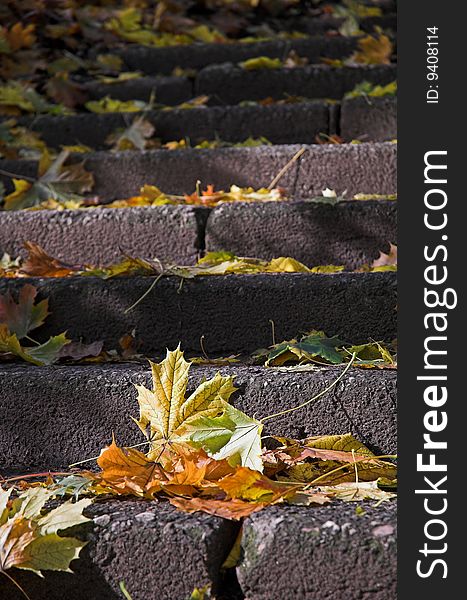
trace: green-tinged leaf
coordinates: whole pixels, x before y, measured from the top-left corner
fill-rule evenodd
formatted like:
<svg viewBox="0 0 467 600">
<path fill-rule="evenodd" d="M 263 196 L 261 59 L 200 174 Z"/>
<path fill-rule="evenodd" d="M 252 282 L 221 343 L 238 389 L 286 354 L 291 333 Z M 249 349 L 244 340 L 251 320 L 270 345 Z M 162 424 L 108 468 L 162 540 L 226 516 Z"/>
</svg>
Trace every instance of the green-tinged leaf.
<svg viewBox="0 0 467 600">
<path fill-rule="evenodd" d="M 63 347 L 71 342 L 68 338 L 67 339 L 65 332 L 56 336 L 50 337 L 48 341 L 38 346 L 29 348 L 23 350 L 28 357 L 30 357 L 30 361 L 41 366 L 44 365 L 51 365 L 59 359 Z"/>
<path fill-rule="evenodd" d="M 232 547 L 227 557 L 222 565 L 222 569 L 228 569 L 236 567 L 240 561 L 242 548 L 241 544 L 243 536 L 242 527 L 240 530 Z"/>
<path fill-rule="evenodd" d="M 74 502 L 70 500 L 62 504 L 48 513 L 37 521 L 40 531 L 42 535 L 56 533 L 82 523 L 88 522 L 91 520 L 82 514 L 83 510 L 92 503 L 92 499 L 83 499 L 77 502 Z"/>
<path fill-rule="evenodd" d="M 167 356 L 160 364 L 150 362 L 153 380 L 153 390 L 137 385 L 140 416 L 136 423 L 151 442 L 151 449 L 149 456 L 157 455 L 162 444 L 162 447 L 170 440 L 181 436 L 192 421 L 202 416 L 214 416 L 223 411 L 231 395 L 236 389 L 233 385 L 233 377 L 223 377 L 219 373 L 211 380 L 202 382 L 189 397 L 185 399 L 190 363 L 185 361 L 183 353 L 178 347 L 175 351 L 167 351 Z"/>
<path fill-rule="evenodd" d="M 49 365 L 57 361 L 60 357 L 60 353 L 65 344 L 69 344 L 69 341 L 64 333 L 50 338 L 47 342 L 38 346 L 30 347 L 22 347 L 16 335 L 10 333 L 6 325 L 0 323 L 0 353 L 5 353 L 12 354 L 26 361 L 39 366 Z"/>
<path fill-rule="evenodd" d="M 17 568 L 32 571 L 39 575 L 42 575 L 42 570 L 62 571 L 72 573 L 70 566 L 71 561 L 77 559 L 81 550 L 87 543 L 74 538 L 62 537 L 53 532 L 52 534 L 42 535 L 31 541 L 26 547 L 24 553 L 24 559 L 21 563 L 13 565 Z"/>
<path fill-rule="evenodd" d="M 41 487 L 30 488 L 13 501 L 10 516 L 20 516 L 26 519 L 32 519 L 39 514 L 49 499 L 54 495 L 51 491 Z"/>
<path fill-rule="evenodd" d="M 190 440 L 197 446 L 204 448 L 211 456 L 217 460 L 227 459 L 231 465 L 241 465 L 256 471 L 263 472 L 263 465 L 261 457 L 261 433 L 264 425 L 255 419 L 251 418 L 239 410 L 230 405 L 226 405 L 222 415 L 216 417 L 202 416 L 190 422 L 189 433 Z"/>
<path fill-rule="evenodd" d="M 355 353 L 356 357 L 356 364 L 362 363 L 370 365 L 373 364 L 377 365 L 380 364 L 395 365 L 395 361 L 390 351 L 382 343 L 375 342 L 347 347 L 346 350 L 349 354 Z"/>
<path fill-rule="evenodd" d="M 339 273 L 343 271 L 344 270 L 344 266 L 331 265 L 318 265 L 320 266 L 315 266 L 311 268 L 311 272 L 315 273 L 326 274 L 330 274 Z"/>
<path fill-rule="evenodd" d="M 318 358 L 323 359 L 332 364 L 340 364 L 344 361 L 342 355 L 336 350 L 345 343 L 336 336 L 330 338 L 326 337 L 324 333 L 319 331 L 313 331 L 303 337 L 300 341 L 294 340 L 283 342 L 272 347 L 268 354 L 265 366 L 280 366 L 289 361 L 312 361 Z"/>
<path fill-rule="evenodd" d="M 370 97 L 376 97 L 393 96 L 397 94 L 397 81 L 394 81 L 384 86 L 380 85 L 375 85 L 367 81 L 364 81 L 357 84 L 353 90 L 345 94 L 345 98 Z"/>
<path fill-rule="evenodd" d="M 54 494 L 57 496 L 71 495 L 77 500 L 80 494 L 84 493 L 93 481 L 83 475 L 77 474 L 75 475 L 70 475 L 56 481 L 55 485 L 53 486 Z"/>
<path fill-rule="evenodd" d="M 85 106 L 89 111 L 100 114 L 105 113 L 122 112 L 120 113 L 133 112 L 140 112 L 148 108 L 148 104 L 145 102 L 137 100 L 129 100 L 125 101 L 116 99 L 107 96 L 98 100 L 85 102 Z"/>
<path fill-rule="evenodd" d="M 31 570 L 41 576 L 43 570 L 49 570 L 70 571 L 70 562 L 78 557 L 80 550 L 87 543 L 70 537 L 60 537 L 56 532 L 84 522 L 88 520 L 80 514 L 82 509 L 89 504 L 89 500 L 82 501 L 74 505 L 67 503 L 49 512 L 43 512 L 47 501 L 55 495 L 55 491 L 42 487 L 35 487 L 27 490 L 14 499 L 9 509 L 6 505 L 8 492 L 0 491 L 0 506 L 6 506 L 1 512 L 0 533 L 0 572 L 5 571 L 13 567 L 21 569 Z"/>
<path fill-rule="evenodd" d="M 0 486 L 0 526 L 4 524 L 8 517 L 7 505 L 9 501 L 12 489 L 5 490 Z"/>
<path fill-rule="evenodd" d="M 246 70 L 269 69 L 278 69 L 283 67 L 283 64 L 280 58 L 272 58 L 265 56 L 261 56 L 254 58 L 248 59 L 240 63 L 239 62 L 239 66 Z"/>
</svg>

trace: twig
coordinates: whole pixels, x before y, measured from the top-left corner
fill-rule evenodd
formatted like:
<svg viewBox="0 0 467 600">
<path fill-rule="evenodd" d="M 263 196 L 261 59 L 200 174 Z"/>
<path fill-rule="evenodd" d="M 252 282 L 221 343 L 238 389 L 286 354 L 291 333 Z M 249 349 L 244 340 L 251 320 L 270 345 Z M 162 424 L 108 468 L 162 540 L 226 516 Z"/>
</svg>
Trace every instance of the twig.
<svg viewBox="0 0 467 600">
<path fill-rule="evenodd" d="M 156 278 L 151 284 L 149 288 L 146 291 L 136 302 L 126 309 L 125 308 L 124 314 L 126 314 L 135 308 L 154 288 L 158 282 L 164 274 L 165 273 L 160 273 Z"/>
<path fill-rule="evenodd" d="M 341 470 L 348 468 L 349 463 L 347 463 L 336 468 L 321 475 L 308 483 L 305 489 L 309 489 L 309 488 L 314 486 L 317 482 L 324 479 L 330 475 L 335 473 Z M 385 459 L 396 459 L 398 455 L 393 455 L 387 454 L 389 455 L 369 456 L 349 464 L 354 464 L 376 460 Z"/>
<path fill-rule="evenodd" d="M 96 456 L 73 463 L 67 466 L 70 468 L 89 462 L 95 461 L 100 458 L 98 457 L 100 456 Z M 135 445 L 124 447 L 127 449 L 132 449 L 140 447 L 147 444 L 150 444 L 151 442 L 152 441 L 148 440 L 147 441 L 139 443 Z"/>
<path fill-rule="evenodd" d="M 302 408 L 321 397 L 331 390 L 345 375 L 352 365 L 355 359 L 356 354 L 354 352 L 351 359 L 337 379 L 335 379 L 332 383 L 319 393 L 310 399 L 299 405 L 295 407 L 266 416 L 259 420 L 263 423 L 267 420 L 293 412 Z"/>
<path fill-rule="evenodd" d="M 272 345 L 274 346 L 276 345 L 275 336 L 275 324 L 273 320 L 271 319 L 269 319 L 270 325 L 271 323 L 272 337 Z"/>
<path fill-rule="evenodd" d="M 28 479 L 38 477 L 58 476 L 61 475 L 69 475 L 69 472 L 53 472 L 47 471 L 49 472 L 36 473 L 21 475 L 9 478 L 5 478 L 1 477 L 0 480 L 1 483 L 9 483 L 14 481 Z"/>
<path fill-rule="evenodd" d="M 22 179 L 32 183 L 35 183 L 37 180 L 28 176 L 24 175 L 15 174 L 11 172 L 7 171 L 3 169 L 0 169 L 0 174 L 10 177 L 14 179 Z"/>
<path fill-rule="evenodd" d="M 307 149 L 305 147 L 301 147 L 296 153 L 290 160 L 279 172 L 273 179 L 267 188 L 270 190 L 275 186 L 282 177 L 297 160 L 304 154 Z"/>
<path fill-rule="evenodd" d="M 5 571 L 4 570 L 0 570 L 0 574 L 2 574 L 8 579 L 17 587 L 27 600 L 31 600 L 30 596 L 29 596 L 16 580 Z"/>
</svg>

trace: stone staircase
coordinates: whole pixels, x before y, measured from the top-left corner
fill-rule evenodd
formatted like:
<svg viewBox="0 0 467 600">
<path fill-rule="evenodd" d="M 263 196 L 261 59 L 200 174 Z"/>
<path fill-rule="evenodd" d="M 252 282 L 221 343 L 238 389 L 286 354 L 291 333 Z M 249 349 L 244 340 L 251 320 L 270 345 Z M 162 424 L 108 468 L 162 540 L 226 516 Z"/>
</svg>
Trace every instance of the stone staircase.
<svg viewBox="0 0 467 600">
<path fill-rule="evenodd" d="M 198 180 L 224 190 L 231 185 L 265 187 L 302 147 L 305 151 L 278 181 L 292 199 L 284 202 L 224 204 L 213 208 L 186 206 L 81 210 L 0 211 L 0 254 L 24 255 L 24 241 L 37 242 L 52 256 L 71 263 L 111 263 L 123 254 L 152 257 L 178 264 L 192 264 L 207 251 L 228 250 L 238 255 L 266 258 L 289 255 L 308 265 L 341 264 L 351 271 L 374 259 L 396 241 L 396 203 L 390 200 L 351 200 L 357 193 L 391 195 L 397 192 L 396 98 L 343 98 L 361 81 L 385 85 L 396 79 L 395 64 L 338 68 L 319 63 L 322 56 L 335 59 L 346 57 L 354 51 L 357 38 L 328 35 L 339 23 L 332 17 L 300 22 L 309 39 L 151 48 L 129 43 L 118 50 L 126 69 L 144 72 L 143 78 L 115 84 L 88 83 L 91 96 L 148 101 L 155 88 L 158 103 L 174 106 L 200 95 L 210 96 L 206 107 L 145 112 L 163 142 L 188 137 L 193 144 L 216 137 L 234 143 L 262 135 L 273 144 L 256 147 L 110 152 L 103 142 L 112 131 L 128 122 L 128 113 L 22 117 L 18 121 L 39 133 L 50 148 L 81 144 L 95 150 L 81 157 L 96 180 L 92 193 L 107 201 L 135 195 L 143 184 L 152 184 L 172 194 L 192 193 Z M 161 502 L 111 500 L 93 505 L 88 511 L 95 525 L 83 535 L 90 541 L 70 573 L 49 573 L 44 579 L 22 572 L 17 578 L 33 600 L 77 599 L 114 600 L 123 598 L 118 585 L 123 580 L 133 600 L 188 600 L 192 591 L 209 583 L 218 600 L 396 600 L 396 503 L 364 503 L 358 515 L 352 502 L 315 508 L 274 506 L 237 523 L 200 513 L 188 516 Z M 119 338 L 136 328 L 141 353 L 154 358 L 180 344 L 189 355 L 200 354 L 200 337 L 209 356 L 244 355 L 272 343 L 271 320 L 277 342 L 314 328 L 362 344 L 370 339 L 390 341 L 397 337 L 396 273 L 342 273 L 326 275 L 296 273 L 202 277 L 183 282 L 168 276 L 130 312 L 124 312 L 145 293 L 153 278 L 127 277 L 104 280 L 93 277 L 0 279 L 0 294 L 18 291 L 27 281 L 38 288 L 40 297 L 49 297 L 51 314 L 38 334 L 39 340 L 66 329 L 72 339 L 103 340 L 106 348 L 116 348 Z M 121 444 L 132 445 L 142 440 L 129 416 L 137 414 L 135 383 L 149 384 L 150 370 L 142 364 L 91 364 L 36 367 L 18 363 L 0 364 L 0 475 L 59 469 L 100 452 L 114 433 Z M 352 369 L 332 392 L 302 410 L 270 421 L 264 433 L 294 437 L 351 432 L 377 454 L 391 454 L 397 451 L 396 371 Z M 333 366 L 299 373 L 243 364 L 219 367 L 192 366 L 189 388 L 218 371 L 235 376 L 234 406 L 258 417 L 298 405 L 331 383 L 341 370 Z M 308 65 L 291 69 L 245 71 L 237 63 L 257 56 L 282 57 L 292 50 L 308 58 Z M 394 3 L 387 1 L 379 19 L 366 17 L 359 24 L 364 31 L 395 26 Z M 35 177 L 37 161 L 2 159 L 0 170 Z M 224 571 L 222 565 L 242 527 L 242 553 L 237 567 Z M 350 199 L 333 205 L 309 201 L 330 188 Z M 247 102 L 290 95 L 311 99 L 291 104 L 253 104 Z M 19 600 L 20 594 L 6 579 L 0 578 L 0 600 Z M 345 143 L 358 138 L 362 143 L 316 144 L 318 134 L 339 135 Z M 198 69 L 195 76 L 171 76 L 175 67 Z M 10 177 L 0 176 L 10 190 Z"/>
</svg>

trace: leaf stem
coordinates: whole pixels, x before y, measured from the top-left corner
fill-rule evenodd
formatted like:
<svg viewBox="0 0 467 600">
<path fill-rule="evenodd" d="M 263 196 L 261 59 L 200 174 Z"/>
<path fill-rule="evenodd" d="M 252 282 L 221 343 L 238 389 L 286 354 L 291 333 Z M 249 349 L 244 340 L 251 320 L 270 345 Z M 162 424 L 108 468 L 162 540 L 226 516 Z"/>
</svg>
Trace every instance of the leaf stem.
<svg viewBox="0 0 467 600">
<path fill-rule="evenodd" d="M 67 472 L 53 472 L 47 471 L 49 472 L 35 473 L 30 474 L 15 476 L 16 477 L 6 478 L 0 477 L 0 483 L 8 483 L 20 480 L 28 479 L 36 477 L 60 476 L 65 476 L 70 474 Z"/>
<path fill-rule="evenodd" d="M 14 584 L 24 596 L 27 600 L 32 600 L 30 597 L 15 579 L 11 576 L 5 571 L 4 570 L 0 570 L 0 574 L 2 574 Z"/>
<path fill-rule="evenodd" d="M 273 189 L 274 187 L 282 177 L 297 160 L 305 153 L 306 149 L 305 147 L 301 147 L 291 159 L 278 173 L 271 182 L 268 187 L 269 190 Z"/>
<path fill-rule="evenodd" d="M 353 463 L 347 463 L 336 468 L 321 475 L 315 479 L 308 483 L 305 489 L 312 487 L 319 481 L 324 479 L 330 475 L 335 473 L 346 468 L 348 468 L 349 464 L 353 464 L 356 465 L 357 463 L 366 462 L 371 460 L 390 459 L 396 459 L 398 455 L 380 455 L 378 456 L 369 456 L 366 458 L 358 460 Z"/>
<path fill-rule="evenodd" d="M 70 468 L 89 462 L 96 461 L 99 457 L 100 456 L 96 456 L 73 463 L 67 466 Z M 147 444 L 148 444 L 152 443 L 148 439 L 148 441 L 143 442 L 130 446 L 125 446 L 125 448 L 132 449 L 140 447 Z"/>
<path fill-rule="evenodd" d="M 135 308 L 154 288 L 158 282 L 164 274 L 165 273 L 160 273 L 154 280 L 146 291 L 136 302 L 126 309 L 125 308 L 124 314 L 126 314 Z"/>
<path fill-rule="evenodd" d="M 295 407 L 290 408 L 259 419 L 262 423 L 273 418 L 281 416 L 293 412 L 302 408 L 306 406 L 312 402 L 318 399 L 334 388 L 337 384 L 346 374 L 352 365 L 355 359 L 356 354 L 353 352 L 351 359 L 337 379 L 335 379 L 332 383 L 319 393 L 303 403 Z"/>
<path fill-rule="evenodd" d="M 15 174 L 11 172 L 7 171 L 3 169 L 0 169 L 0 174 L 4 175 L 5 176 L 10 177 L 14 179 L 22 179 L 27 181 L 31 183 L 35 183 L 37 180 L 28 176 L 24 175 Z"/>
</svg>

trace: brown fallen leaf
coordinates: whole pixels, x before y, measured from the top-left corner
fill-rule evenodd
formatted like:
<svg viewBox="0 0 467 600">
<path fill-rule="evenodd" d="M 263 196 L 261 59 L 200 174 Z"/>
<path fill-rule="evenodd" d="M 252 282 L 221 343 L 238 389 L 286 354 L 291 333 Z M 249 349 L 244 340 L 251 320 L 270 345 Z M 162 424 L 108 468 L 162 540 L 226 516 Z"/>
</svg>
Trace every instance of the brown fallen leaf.
<svg viewBox="0 0 467 600">
<path fill-rule="evenodd" d="M 5 324 L 11 334 L 15 334 L 18 339 L 22 339 L 31 331 L 41 326 L 49 314 L 48 307 L 48 301 L 46 298 L 35 305 L 35 299 L 37 295 L 37 290 L 32 284 L 25 284 L 21 289 L 18 295 L 18 301 L 14 300 L 10 292 L 0 296 L 0 323 Z"/>
<path fill-rule="evenodd" d="M 197 512 L 205 512 L 212 515 L 234 520 L 239 520 L 263 509 L 268 503 L 253 502 L 249 502 L 238 499 L 233 499 L 226 501 L 206 498 L 186 498 L 179 497 L 170 499 L 171 503 L 180 510 L 190 513 Z"/>
<path fill-rule="evenodd" d="M 358 49 L 351 57 L 348 62 L 368 65 L 379 64 L 390 64 L 390 61 L 393 49 L 393 45 L 389 37 L 380 33 L 375 35 L 368 35 L 358 40 Z"/>
<path fill-rule="evenodd" d="M 33 242 L 27 241 L 23 243 L 28 253 L 28 257 L 23 263 L 20 269 L 21 272 L 30 276 L 43 277 L 65 277 L 70 275 L 78 269 L 72 267 L 55 258 L 50 257 L 43 248 Z"/>
</svg>

